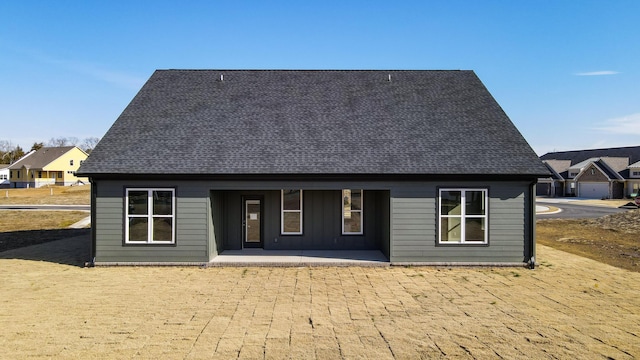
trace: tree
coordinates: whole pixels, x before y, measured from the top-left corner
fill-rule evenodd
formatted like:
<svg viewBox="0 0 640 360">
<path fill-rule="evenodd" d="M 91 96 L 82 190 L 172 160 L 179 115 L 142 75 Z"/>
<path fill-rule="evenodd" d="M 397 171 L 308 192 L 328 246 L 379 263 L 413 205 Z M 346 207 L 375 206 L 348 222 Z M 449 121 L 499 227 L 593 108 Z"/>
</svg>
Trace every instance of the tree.
<svg viewBox="0 0 640 360">
<path fill-rule="evenodd" d="M 12 164 L 23 156 L 24 156 L 24 150 L 19 146 L 14 146 L 11 141 L 4 140 L 0 140 L 0 163 L 5 163 Z"/>
<path fill-rule="evenodd" d="M 66 146 L 69 144 L 69 140 L 65 137 L 61 137 L 55 138 L 52 137 L 48 142 L 47 145 L 53 147 L 61 147 Z"/>
<path fill-rule="evenodd" d="M 84 139 L 81 147 L 85 152 L 89 154 L 95 147 L 99 141 L 100 139 L 96 137 L 89 137 Z"/>
<path fill-rule="evenodd" d="M 18 160 L 25 155 L 24 151 L 23 150 L 20 146 L 16 146 L 16 147 L 9 151 L 5 152 L 2 154 L 2 158 L 3 162 L 8 162 L 9 164 L 13 164 L 14 162 Z"/>
<path fill-rule="evenodd" d="M 34 142 L 34 144 L 33 144 L 31 149 L 32 151 L 34 150 L 36 151 L 42 148 L 43 146 L 44 148 L 44 143 L 42 142 Z"/>
</svg>

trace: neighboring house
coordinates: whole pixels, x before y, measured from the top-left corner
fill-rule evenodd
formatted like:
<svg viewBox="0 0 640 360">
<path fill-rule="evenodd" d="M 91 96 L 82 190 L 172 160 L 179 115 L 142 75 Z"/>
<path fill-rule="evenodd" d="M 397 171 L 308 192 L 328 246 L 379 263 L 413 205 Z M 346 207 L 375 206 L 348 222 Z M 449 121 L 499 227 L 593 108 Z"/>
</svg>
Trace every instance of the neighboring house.
<svg viewBox="0 0 640 360">
<path fill-rule="evenodd" d="M 553 176 L 539 179 L 537 189 L 537 196 L 574 196 L 588 198 L 609 199 L 629 197 L 638 193 L 640 185 L 640 146 L 636 147 L 629 147 L 556 152 L 545 154 L 541 158 Z"/>
<path fill-rule="evenodd" d="M 92 181 L 93 260 L 96 264 L 157 263 L 206 263 L 225 250 L 246 248 L 340 250 L 380 250 L 392 263 L 467 264 L 531 264 L 535 253 L 535 186 L 537 178 L 549 172 L 473 71 L 160 70 L 155 72 L 105 135 L 78 172 Z"/>
<path fill-rule="evenodd" d="M 9 164 L 0 164 L 0 188 L 5 188 L 9 187 L 10 183 L 9 177 L 10 175 Z"/>
<path fill-rule="evenodd" d="M 36 188 L 48 185 L 56 185 L 67 186 L 80 183 L 88 183 L 87 177 L 77 177 L 76 172 L 88 155 L 82 150 L 75 146 L 66 146 L 64 147 L 43 147 L 36 151 L 32 150 L 16 162 L 9 166 L 11 187 L 18 188 L 24 188 L 31 187 Z"/>
</svg>

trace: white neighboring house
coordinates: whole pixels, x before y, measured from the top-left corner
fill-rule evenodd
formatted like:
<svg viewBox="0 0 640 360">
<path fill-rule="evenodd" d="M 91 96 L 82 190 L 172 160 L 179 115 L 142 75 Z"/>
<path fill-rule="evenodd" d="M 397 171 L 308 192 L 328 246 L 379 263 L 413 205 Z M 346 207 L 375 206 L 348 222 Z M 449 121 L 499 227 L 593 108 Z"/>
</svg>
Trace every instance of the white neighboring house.
<svg viewBox="0 0 640 360">
<path fill-rule="evenodd" d="M 5 188 L 10 187 L 10 175 L 9 164 L 0 164 L 0 188 Z"/>
</svg>

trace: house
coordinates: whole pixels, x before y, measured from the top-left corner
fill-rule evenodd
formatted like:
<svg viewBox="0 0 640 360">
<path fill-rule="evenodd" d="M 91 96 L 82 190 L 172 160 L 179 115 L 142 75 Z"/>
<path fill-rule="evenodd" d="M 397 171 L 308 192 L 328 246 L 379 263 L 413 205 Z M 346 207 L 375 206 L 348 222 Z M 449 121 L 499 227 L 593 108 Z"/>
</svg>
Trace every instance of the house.
<svg viewBox="0 0 640 360">
<path fill-rule="evenodd" d="M 38 150 L 32 150 L 16 162 L 9 166 L 11 187 L 18 188 L 25 188 L 29 187 L 36 188 L 48 185 L 54 185 L 67 186 L 80 183 L 88 183 L 88 178 L 76 176 L 76 172 L 80 166 L 86 159 L 88 155 L 82 150 L 75 146 L 67 146 L 63 147 L 43 147 Z"/>
<path fill-rule="evenodd" d="M 97 264 L 206 263 L 225 250 L 260 249 L 378 250 L 393 264 L 413 263 L 436 264 L 533 264 L 535 249 L 535 186 L 537 178 L 549 172 L 473 71 L 348 71 L 248 70 L 159 70 L 154 73 L 101 140 L 78 172 L 92 182 L 93 261 Z"/>
<path fill-rule="evenodd" d="M 630 197 L 639 192 L 640 184 L 640 146 L 634 147 L 608 148 L 547 153 L 541 157 L 545 165 L 551 172 L 553 176 L 538 179 L 537 196 L 575 196 L 587 198 L 610 199 Z"/>
<path fill-rule="evenodd" d="M 8 188 L 10 184 L 9 177 L 10 175 L 9 164 L 0 164 L 0 188 Z"/>
</svg>

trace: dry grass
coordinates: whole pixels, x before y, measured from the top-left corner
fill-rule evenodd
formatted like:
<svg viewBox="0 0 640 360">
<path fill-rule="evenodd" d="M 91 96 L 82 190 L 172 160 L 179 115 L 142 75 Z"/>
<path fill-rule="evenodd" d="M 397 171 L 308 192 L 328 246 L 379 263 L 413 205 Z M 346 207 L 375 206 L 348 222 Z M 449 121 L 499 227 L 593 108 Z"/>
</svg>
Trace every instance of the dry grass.
<svg viewBox="0 0 640 360">
<path fill-rule="evenodd" d="M 7 232 L 33 230 L 64 229 L 88 216 L 89 212 L 77 211 L 25 211 L 3 210 L 0 214 L 2 217 L 2 221 L 0 221 L 0 232 Z"/>
<path fill-rule="evenodd" d="M 83 186 L 71 186 L 65 187 L 57 186 L 23 189 L 0 189 L 0 205 L 14 205 L 18 204 L 39 205 L 47 204 L 52 205 L 89 205 L 90 201 L 91 185 L 85 185 Z"/>
<path fill-rule="evenodd" d="M 11 359 L 40 358 L 69 359 L 342 359 L 632 359 L 640 356 L 640 308 L 639 304 L 640 274 L 619 269 L 540 245 L 538 255 L 542 264 L 533 271 L 522 268 L 480 268 L 394 267 L 378 268 L 338 267 L 260 268 L 109 267 L 85 268 L 41 260 L 34 249 L 5 253 L 0 262 L 2 289 L 0 312 L 0 357 Z M 59 246 L 45 253 L 70 251 Z"/>
<path fill-rule="evenodd" d="M 631 210 L 623 213 L 611 215 L 596 219 L 558 219 L 540 220 L 537 224 L 537 242 L 558 249 L 605 263 L 614 266 L 636 272 L 640 272 L 640 210 Z"/>
</svg>

